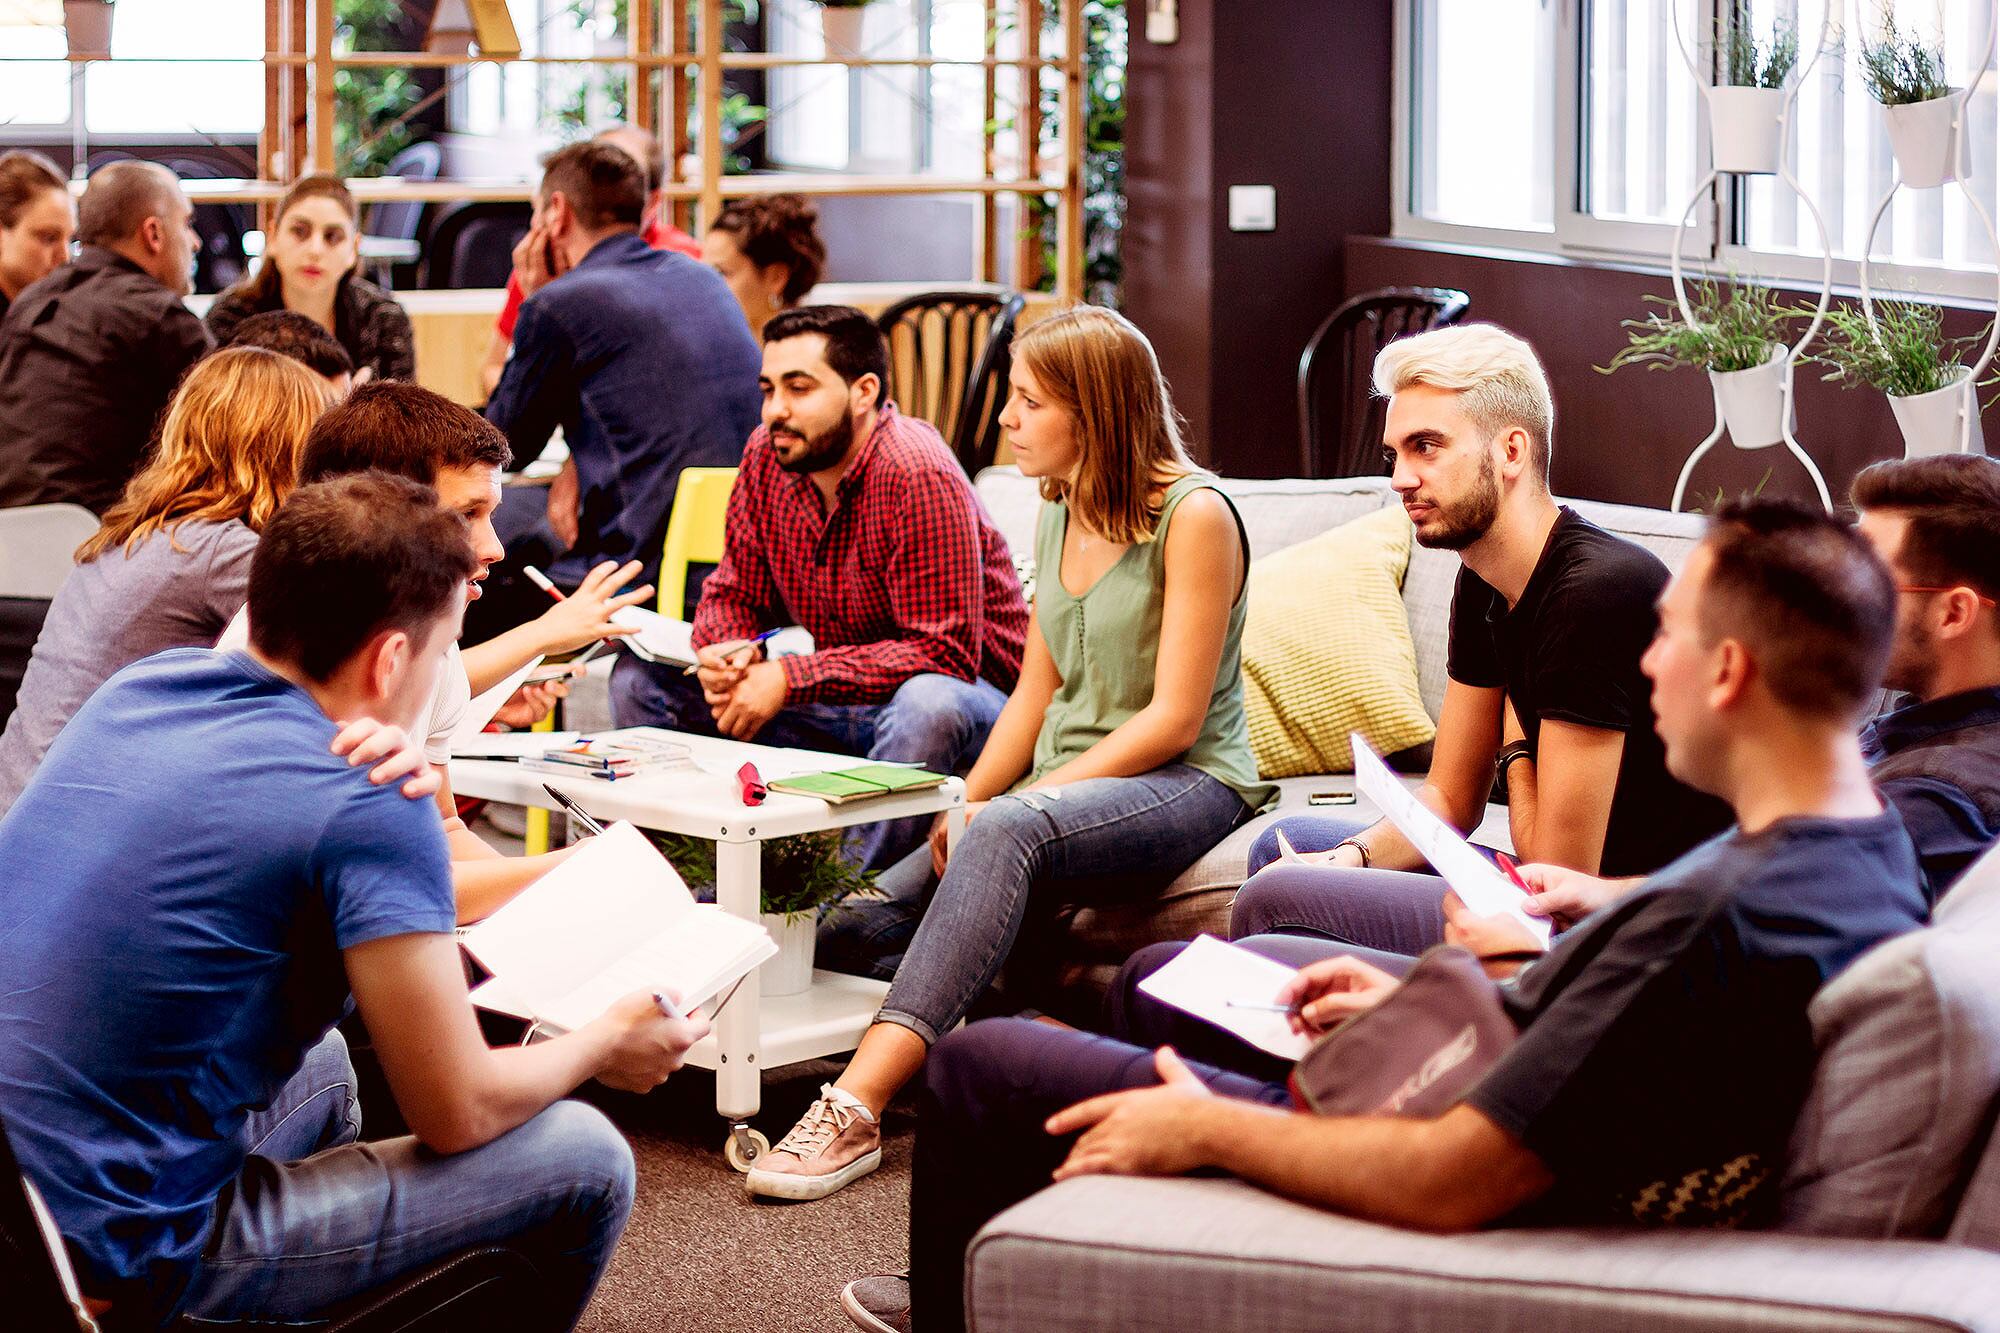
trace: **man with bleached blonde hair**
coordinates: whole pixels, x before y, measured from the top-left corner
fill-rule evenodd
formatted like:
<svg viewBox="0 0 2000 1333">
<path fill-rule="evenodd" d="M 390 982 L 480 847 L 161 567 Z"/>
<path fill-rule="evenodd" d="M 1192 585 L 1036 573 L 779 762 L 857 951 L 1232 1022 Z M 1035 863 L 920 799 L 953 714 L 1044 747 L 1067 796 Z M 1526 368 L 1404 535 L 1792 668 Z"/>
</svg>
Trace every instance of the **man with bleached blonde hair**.
<svg viewBox="0 0 2000 1333">
<path fill-rule="evenodd" d="M 1419 799 L 1457 828 L 1468 831 L 1479 823 L 1497 776 L 1507 787 L 1512 839 L 1518 858 L 1612 876 L 1650 873 L 1727 825 L 1727 811 L 1668 775 L 1638 664 L 1656 629 L 1655 603 L 1669 575 L 1659 558 L 1556 504 L 1549 485 L 1554 412 L 1546 375 L 1528 343 L 1497 326 L 1474 323 L 1391 342 L 1376 358 L 1375 390 L 1389 400 L 1384 445 L 1393 466 L 1391 481 L 1423 546 L 1459 551 L 1463 562 L 1453 600 L 1446 689 L 1431 766 Z M 1315 864 L 1281 864 L 1255 874 L 1236 901 L 1232 934 L 1307 933 L 1414 956 L 1444 937 L 1443 888 L 1414 849 L 1386 820 L 1370 826 L 1309 816 L 1281 821 L 1252 849 L 1253 872 L 1277 859 L 1277 828 Z M 1127 971 L 1138 977 L 1159 964 L 1142 954 Z"/>
</svg>

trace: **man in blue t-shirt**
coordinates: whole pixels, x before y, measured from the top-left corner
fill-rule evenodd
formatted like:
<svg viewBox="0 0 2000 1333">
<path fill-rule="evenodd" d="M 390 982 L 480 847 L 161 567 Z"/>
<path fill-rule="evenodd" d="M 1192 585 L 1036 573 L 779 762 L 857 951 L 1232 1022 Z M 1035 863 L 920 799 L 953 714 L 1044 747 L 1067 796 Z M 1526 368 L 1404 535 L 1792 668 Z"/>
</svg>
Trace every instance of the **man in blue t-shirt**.
<svg viewBox="0 0 2000 1333">
<path fill-rule="evenodd" d="M 860 1327 L 942 1333 L 961 1326 L 965 1247 L 986 1220 L 1051 1179 L 1092 1173 L 1174 1175 L 1212 1167 L 1333 1212 L 1433 1231 L 1464 1231 L 1498 1219 L 1572 1224 L 1716 1225 L 1766 1216 L 1815 1058 L 1807 1007 L 1818 987 L 1879 941 L 1920 925 L 1927 914 L 1911 844 L 1870 783 L 1854 727 L 1888 660 L 1896 591 L 1887 571 L 1859 534 L 1816 510 L 1766 503 L 1725 507 L 1660 601 L 1660 629 L 1642 662 L 1668 767 L 1677 778 L 1729 802 L 1738 822 L 1573 927 L 1498 991 L 1519 1038 L 1450 1110 L 1437 1117 L 1307 1115 L 1293 1110 L 1283 1068 L 1241 1043 L 1214 1063 L 1186 1063 L 1164 1044 L 1185 1030 L 1155 1003 L 1124 993 L 1115 1040 L 1011 1018 L 977 1023 L 938 1042 L 927 1067 L 912 1184 L 911 1277 L 863 1278 L 842 1299 Z M 1297 1008 L 1296 1030 L 1317 1033 L 1392 996 L 1399 980 L 1328 941 L 1270 935 L 1247 945 L 1304 966 L 1276 999 Z M 1543 948 L 1510 918 L 1453 915 L 1451 937 L 1484 957 Z M 1594 877 L 1540 864 L 1521 871 L 1534 884 Z"/>
<path fill-rule="evenodd" d="M 476 566 L 465 523 L 417 483 L 369 472 L 300 489 L 265 528 L 250 574 L 251 644 L 245 652 L 169 651 L 122 670 L 75 715 L 0 828 L 0 1113 L 21 1163 L 46 1198 L 91 1299 L 116 1327 L 158 1326 L 179 1314 L 224 1321 L 308 1322 L 344 1300 L 472 1245 L 506 1241 L 535 1260 L 550 1304 L 523 1326 L 568 1327 L 579 1316 L 624 1224 L 633 1185 L 629 1148 L 599 1112 L 558 1099 L 587 1077 L 642 1090 L 663 1080 L 706 1026 L 664 1018 L 651 996 L 632 996 L 588 1028 L 531 1049 L 490 1051 L 479 1038 L 452 932 L 456 918 L 445 841 L 430 803 L 376 783 L 331 747 L 340 719 L 371 718 L 406 727 L 428 696 Z M 334 1025 L 352 989 L 414 1137 L 361 1145 L 352 1071 Z"/>
</svg>

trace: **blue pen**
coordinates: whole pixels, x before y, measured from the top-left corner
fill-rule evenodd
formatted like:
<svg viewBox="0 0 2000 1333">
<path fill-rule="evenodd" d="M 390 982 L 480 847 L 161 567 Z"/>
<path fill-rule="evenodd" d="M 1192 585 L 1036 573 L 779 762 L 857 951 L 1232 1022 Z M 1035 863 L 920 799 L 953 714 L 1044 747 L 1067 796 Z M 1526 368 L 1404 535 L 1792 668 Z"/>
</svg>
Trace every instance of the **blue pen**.
<svg viewBox="0 0 2000 1333">
<path fill-rule="evenodd" d="M 743 649 L 760 645 L 782 632 L 783 626 L 763 631 L 752 637 L 741 641 L 728 650 L 732 654 Z M 700 669 L 699 662 L 685 667 L 683 675 L 693 675 Z"/>
</svg>

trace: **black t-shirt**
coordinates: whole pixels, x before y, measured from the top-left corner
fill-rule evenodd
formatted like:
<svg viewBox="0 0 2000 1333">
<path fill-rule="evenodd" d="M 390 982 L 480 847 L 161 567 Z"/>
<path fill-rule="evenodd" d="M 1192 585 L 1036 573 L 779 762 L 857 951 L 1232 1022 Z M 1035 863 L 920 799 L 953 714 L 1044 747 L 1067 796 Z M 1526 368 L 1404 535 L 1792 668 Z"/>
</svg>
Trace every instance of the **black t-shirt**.
<svg viewBox="0 0 2000 1333">
<path fill-rule="evenodd" d="M 1538 745 L 1542 719 L 1622 732 L 1625 740 L 1598 872 L 1612 878 L 1651 873 L 1732 823 L 1727 806 L 1687 787 L 1668 775 L 1650 704 L 1650 686 L 1638 666 L 1657 629 L 1656 601 L 1668 579 L 1667 569 L 1652 552 L 1597 527 L 1563 507 L 1518 604 L 1510 610 L 1503 596 L 1467 567 L 1460 571 L 1452 606 L 1448 674 L 1463 685 L 1505 689 L 1531 745 Z"/>
<path fill-rule="evenodd" d="M 1927 914 L 1913 849 L 1893 809 L 1866 820 L 1787 818 L 1751 836 L 1732 830 L 1682 858 L 1628 897 L 1586 919 L 1503 989 L 1504 1002 L 1521 1030 L 1520 1039 L 1466 1099 L 1539 1156 L 1556 1178 L 1553 1190 L 1529 1210 L 1536 1221 L 1562 1225 L 1624 1221 L 1683 1226 L 1763 1220 L 1774 1200 L 1778 1167 L 1810 1082 L 1815 1052 L 1806 1008 L 1820 986 L 1873 944 L 1923 924 Z"/>
</svg>

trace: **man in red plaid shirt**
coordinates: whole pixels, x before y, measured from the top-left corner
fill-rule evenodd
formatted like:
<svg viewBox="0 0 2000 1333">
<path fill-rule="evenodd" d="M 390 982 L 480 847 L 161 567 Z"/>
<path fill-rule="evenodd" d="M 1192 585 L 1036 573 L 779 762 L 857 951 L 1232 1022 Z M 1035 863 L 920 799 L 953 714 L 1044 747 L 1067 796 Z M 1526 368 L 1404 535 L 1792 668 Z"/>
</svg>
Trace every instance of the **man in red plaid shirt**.
<svg viewBox="0 0 2000 1333">
<path fill-rule="evenodd" d="M 622 657 L 612 676 L 613 709 L 619 726 L 656 725 L 770 744 L 846 752 L 954 773 L 974 760 L 1018 675 L 1028 615 L 1007 546 L 936 430 L 885 401 L 887 348 L 873 321 L 849 307 L 820 306 L 777 314 L 764 329 L 762 427 L 750 438 L 729 503 L 724 558 L 705 586 L 693 621 L 699 673 Z M 858 865 L 884 867 L 918 844 L 928 820 L 857 828 L 847 850 Z M 815 649 L 802 655 L 766 655 L 761 632 L 795 624 L 810 632 Z"/>
</svg>

